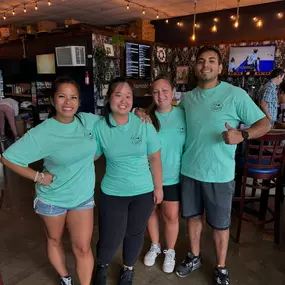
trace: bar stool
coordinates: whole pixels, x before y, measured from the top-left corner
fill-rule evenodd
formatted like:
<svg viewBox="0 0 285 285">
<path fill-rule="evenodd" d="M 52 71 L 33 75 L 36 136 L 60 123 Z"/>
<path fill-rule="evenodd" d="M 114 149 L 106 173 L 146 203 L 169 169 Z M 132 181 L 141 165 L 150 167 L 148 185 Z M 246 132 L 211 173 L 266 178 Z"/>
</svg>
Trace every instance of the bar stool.
<svg viewBox="0 0 285 285">
<path fill-rule="evenodd" d="M 265 224 L 270 222 L 274 222 L 274 239 L 275 243 L 279 243 L 280 239 L 280 215 L 281 185 L 281 179 L 284 166 L 285 152 L 285 146 L 280 145 L 285 138 L 285 132 L 271 132 L 256 140 L 250 140 L 246 142 L 246 147 L 244 157 L 239 158 L 237 161 L 237 168 L 243 169 L 241 177 L 236 178 L 242 180 L 236 182 L 236 187 L 241 187 L 241 189 L 236 189 L 236 193 L 241 193 L 239 197 L 234 197 L 233 202 L 239 202 L 239 206 L 237 210 L 238 218 L 238 223 L 236 237 L 236 242 L 238 243 L 240 239 L 241 229 L 243 220 L 257 224 Z M 249 218 L 244 216 L 245 208 L 245 203 L 250 202 L 256 201 L 260 203 L 259 215 L 259 220 L 255 219 L 256 212 L 251 209 L 250 213 L 251 217 Z M 274 210 L 268 208 L 269 190 L 275 188 L 275 197 Z M 253 190 L 250 196 L 246 196 L 247 187 Z M 261 189 L 261 197 L 256 197 L 256 190 Z M 266 220 L 266 215 L 267 211 L 271 214 L 271 218 Z M 252 184 L 249 184 L 248 178 L 252 178 L 253 180 Z"/>
</svg>

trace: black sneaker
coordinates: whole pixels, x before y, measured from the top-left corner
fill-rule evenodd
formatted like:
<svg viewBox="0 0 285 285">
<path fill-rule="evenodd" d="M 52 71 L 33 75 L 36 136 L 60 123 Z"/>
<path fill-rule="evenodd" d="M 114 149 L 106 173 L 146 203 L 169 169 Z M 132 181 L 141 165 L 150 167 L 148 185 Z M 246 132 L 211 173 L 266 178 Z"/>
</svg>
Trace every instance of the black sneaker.
<svg viewBox="0 0 285 285">
<path fill-rule="evenodd" d="M 129 268 L 125 267 L 123 267 L 120 271 L 120 280 L 118 284 L 119 285 L 132 285 L 132 283 L 134 275 L 134 269 L 130 270 Z"/>
<path fill-rule="evenodd" d="M 202 263 L 202 260 L 200 255 L 198 256 L 194 256 L 190 251 L 182 262 L 181 264 L 176 267 L 176 274 L 180 277 L 186 277 L 193 271 L 201 267 Z"/>
<path fill-rule="evenodd" d="M 72 278 L 69 276 L 65 276 L 67 277 L 60 277 L 60 285 L 73 285 Z"/>
<path fill-rule="evenodd" d="M 228 271 L 226 268 L 220 268 L 216 267 L 215 270 L 215 284 L 218 285 L 230 285 L 230 283 Z"/>
<path fill-rule="evenodd" d="M 107 265 L 105 265 L 105 266 L 98 263 L 97 266 L 95 275 L 93 281 L 93 285 L 106 285 L 107 268 Z"/>
</svg>

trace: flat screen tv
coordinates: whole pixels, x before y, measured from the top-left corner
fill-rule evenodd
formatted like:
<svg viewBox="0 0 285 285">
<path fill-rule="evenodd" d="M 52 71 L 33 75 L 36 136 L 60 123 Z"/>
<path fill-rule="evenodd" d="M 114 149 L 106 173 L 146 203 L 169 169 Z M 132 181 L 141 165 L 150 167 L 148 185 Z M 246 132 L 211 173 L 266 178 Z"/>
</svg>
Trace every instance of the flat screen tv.
<svg viewBox="0 0 285 285">
<path fill-rule="evenodd" d="M 230 49 L 228 73 L 237 73 L 241 72 L 244 73 L 250 72 L 248 73 L 270 73 L 274 68 L 275 45 L 265 45 L 261 46 L 247 46 L 231 47 Z"/>
<path fill-rule="evenodd" d="M 134 79 L 150 79 L 151 77 L 151 47 L 150 45 L 134 43 L 130 42 L 126 42 L 126 63 L 125 61 L 126 66 L 125 71 L 126 69 L 126 77 Z"/>
</svg>

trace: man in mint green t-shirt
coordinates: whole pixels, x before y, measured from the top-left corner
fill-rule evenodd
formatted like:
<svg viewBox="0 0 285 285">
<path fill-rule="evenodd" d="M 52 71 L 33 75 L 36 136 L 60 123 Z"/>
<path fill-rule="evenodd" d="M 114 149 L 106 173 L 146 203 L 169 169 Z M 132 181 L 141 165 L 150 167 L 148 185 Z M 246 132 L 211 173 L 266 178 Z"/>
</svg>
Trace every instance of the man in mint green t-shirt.
<svg viewBox="0 0 285 285">
<path fill-rule="evenodd" d="M 188 219 L 188 226 L 191 250 L 183 261 L 176 269 L 176 274 L 181 277 L 185 277 L 193 271 L 201 266 L 200 247 L 200 240 L 202 229 L 202 221 L 201 217 L 205 207 L 207 215 L 207 222 L 213 229 L 213 235 L 217 256 L 217 265 L 215 271 L 215 285 L 229 285 L 230 281 L 226 267 L 226 259 L 229 237 L 229 230 L 232 198 L 234 189 L 234 181 L 235 155 L 236 145 L 247 139 L 257 138 L 269 131 L 270 127 L 269 121 L 243 89 L 218 80 L 218 75 L 222 72 L 221 56 L 219 51 L 213 47 L 204 47 L 197 53 L 195 68 L 195 73 L 199 80 L 199 86 L 185 95 L 180 106 L 185 110 L 187 130 L 187 134 L 184 154 L 182 158 L 181 179 L 181 195 L 182 215 Z M 252 126 L 246 130 L 240 131 L 236 129 L 241 122 Z"/>
</svg>

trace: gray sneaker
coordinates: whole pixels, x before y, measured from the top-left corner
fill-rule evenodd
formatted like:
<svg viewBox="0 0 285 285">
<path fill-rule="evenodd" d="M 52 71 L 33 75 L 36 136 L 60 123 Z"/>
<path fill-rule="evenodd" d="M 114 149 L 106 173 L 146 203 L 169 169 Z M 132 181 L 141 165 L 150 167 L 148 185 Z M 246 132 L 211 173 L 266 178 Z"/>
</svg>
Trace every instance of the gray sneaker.
<svg viewBox="0 0 285 285">
<path fill-rule="evenodd" d="M 198 256 L 194 256 L 190 251 L 182 262 L 181 264 L 176 267 L 176 272 L 177 276 L 182 277 L 186 277 L 192 272 L 197 269 L 201 267 L 202 263 L 202 260 L 200 255 Z"/>
</svg>

